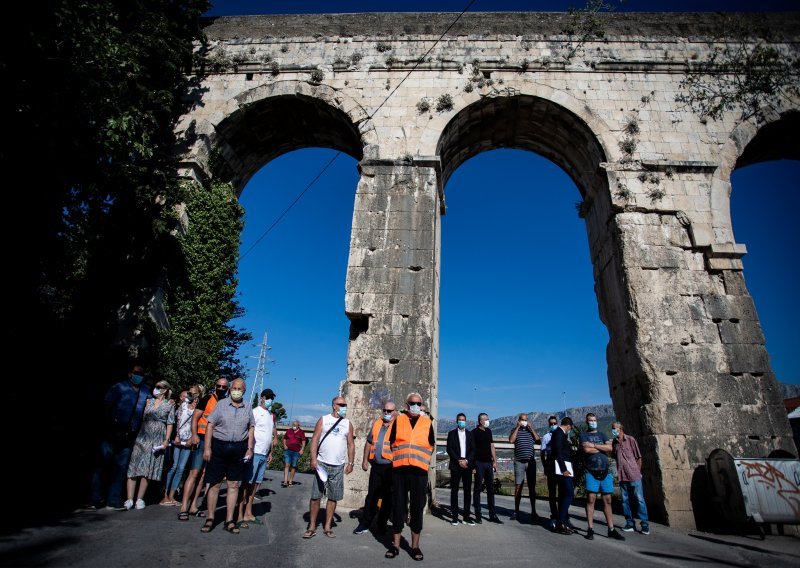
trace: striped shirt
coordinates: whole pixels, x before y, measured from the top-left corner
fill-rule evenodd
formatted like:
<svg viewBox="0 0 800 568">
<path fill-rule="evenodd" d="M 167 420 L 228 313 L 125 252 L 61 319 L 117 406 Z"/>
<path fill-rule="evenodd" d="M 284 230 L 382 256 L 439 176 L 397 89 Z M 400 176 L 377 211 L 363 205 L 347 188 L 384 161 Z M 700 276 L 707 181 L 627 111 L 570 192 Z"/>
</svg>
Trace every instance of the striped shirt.
<svg viewBox="0 0 800 568">
<path fill-rule="evenodd" d="M 520 461 L 532 459 L 534 452 L 534 439 L 532 433 L 526 428 L 519 428 L 514 444 L 514 459 Z"/>
</svg>

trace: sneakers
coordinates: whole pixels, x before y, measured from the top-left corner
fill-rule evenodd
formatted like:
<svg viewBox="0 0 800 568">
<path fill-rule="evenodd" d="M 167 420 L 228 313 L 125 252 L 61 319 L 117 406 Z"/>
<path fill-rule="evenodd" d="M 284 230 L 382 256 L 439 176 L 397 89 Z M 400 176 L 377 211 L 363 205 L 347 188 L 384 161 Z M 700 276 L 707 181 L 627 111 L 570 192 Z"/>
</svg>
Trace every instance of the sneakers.
<svg viewBox="0 0 800 568">
<path fill-rule="evenodd" d="M 641 528 L 641 534 L 644 535 L 649 535 L 650 533 L 649 525 L 643 525 Z"/>
<path fill-rule="evenodd" d="M 471 517 L 468 517 L 463 520 L 463 524 L 465 524 L 469 526 L 475 526 L 476 523 L 475 522 Z"/>
<path fill-rule="evenodd" d="M 356 529 L 354 529 L 353 534 L 360 535 L 360 534 L 364 534 L 369 532 L 369 526 L 361 523 L 360 522 Z"/>
<path fill-rule="evenodd" d="M 453 518 L 450 524 L 453 526 L 458 526 L 459 524 L 459 522 L 457 518 Z"/>
<path fill-rule="evenodd" d="M 474 520 L 476 524 L 482 524 L 482 519 L 480 515 L 477 515 Z"/>
<path fill-rule="evenodd" d="M 588 540 L 592 540 L 594 539 L 594 535 L 593 528 L 588 528 L 585 537 Z"/>
<path fill-rule="evenodd" d="M 608 531 L 608 536 L 609 538 L 618 540 L 622 541 L 626 540 L 624 536 L 619 533 L 615 528 L 612 528 L 612 529 Z"/>
<path fill-rule="evenodd" d="M 138 499 L 135 504 L 135 508 L 138 510 L 144 509 L 146 506 L 146 505 L 143 499 Z"/>
<path fill-rule="evenodd" d="M 635 527 L 634 524 L 626 524 L 621 530 L 624 532 L 630 532 L 634 531 Z"/>
<path fill-rule="evenodd" d="M 126 510 L 126 511 L 131 509 L 135 506 L 133 500 L 129 499 L 127 500 L 126 500 L 122 506 L 122 508 L 117 507 L 116 509 L 119 510 Z"/>
</svg>

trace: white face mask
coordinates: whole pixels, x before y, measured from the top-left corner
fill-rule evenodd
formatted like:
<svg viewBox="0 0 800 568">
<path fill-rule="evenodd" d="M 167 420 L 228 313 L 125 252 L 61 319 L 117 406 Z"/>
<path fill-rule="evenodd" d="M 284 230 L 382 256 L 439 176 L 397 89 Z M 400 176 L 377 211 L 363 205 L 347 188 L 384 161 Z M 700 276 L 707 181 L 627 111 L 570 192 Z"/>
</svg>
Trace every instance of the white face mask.
<svg viewBox="0 0 800 568">
<path fill-rule="evenodd" d="M 485 428 L 489 428 L 490 424 L 490 422 L 488 419 L 483 421 L 483 427 Z"/>
<path fill-rule="evenodd" d="M 153 393 L 153 395 L 157 397 L 163 394 L 164 390 L 160 388 L 154 388 Z"/>
<path fill-rule="evenodd" d="M 524 428 L 527 427 L 528 423 L 527 421 L 520 421 L 520 426 Z"/>
<path fill-rule="evenodd" d="M 421 410 L 421 408 L 419 404 L 409 404 L 409 413 L 415 415 L 419 415 Z"/>
</svg>

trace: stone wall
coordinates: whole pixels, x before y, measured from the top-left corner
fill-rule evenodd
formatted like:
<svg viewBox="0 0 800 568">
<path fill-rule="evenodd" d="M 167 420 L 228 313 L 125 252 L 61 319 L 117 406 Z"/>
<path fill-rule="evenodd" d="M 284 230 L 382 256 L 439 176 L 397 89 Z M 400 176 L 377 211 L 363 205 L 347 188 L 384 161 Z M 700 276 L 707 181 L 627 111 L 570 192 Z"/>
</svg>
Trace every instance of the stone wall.
<svg viewBox="0 0 800 568">
<path fill-rule="evenodd" d="M 198 104 L 177 126 L 184 139 L 184 174 L 204 181 L 213 174 L 232 180 L 239 190 L 264 163 L 286 151 L 309 146 L 333 147 L 360 159 L 361 179 L 357 188 L 343 313 L 351 320 L 347 380 L 344 386 L 362 451 L 365 433 L 385 398 L 393 398 L 401 408 L 407 392 L 418 390 L 436 415 L 438 361 L 440 217 L 446 210 L 446 179 L 466 158 L 497 147 L 527 148 L 554 161 L 572 177 L 582 196 L 600 316 L 609 330 L 608 371 L 610 390 L 616 413 L 645 450 L 645 487 L 655 517 L 677 526 L 693 525 L 690 489 L 707 455 L 718 446 L 737 456 L 758 457 L 777 449 L 792 450 L 792 439 L 755 310 L 742 273 L 746 247 L 735 239 L 729 211 L 730 173 L 736 166 L 761 159 L 800 156 L 795 135 L 800 100 L 770 111 L 766 123 L 744 122 L 736 111 L 706 122 L 675 101 L 683 75 L 709 54 L 709 40 L 724 20 L 717 14 L 616 14 L 607 18 L 605 37 L 584 43 L 565 33 L 565 14 L 468 14 L 426 55 L 455 14 L 387 14 L 268 16 L 210 19 L 206 29 L 218 66 L 191 95 Z M 768 30 L 776 48 L 796 53 L 800 35 L 799 14 L 742 15 L 751 31 Z M 347 506 L 360 506 L 367 477 L 359 471 L 348 478 Z"/>
</svg>

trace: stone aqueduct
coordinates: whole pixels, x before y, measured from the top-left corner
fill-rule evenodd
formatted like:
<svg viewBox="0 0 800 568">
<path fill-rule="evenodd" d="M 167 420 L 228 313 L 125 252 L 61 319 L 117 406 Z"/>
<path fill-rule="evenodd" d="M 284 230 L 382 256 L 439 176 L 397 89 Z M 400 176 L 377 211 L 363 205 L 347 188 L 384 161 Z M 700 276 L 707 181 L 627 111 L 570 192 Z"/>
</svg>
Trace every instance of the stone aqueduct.
<svg viewBox="0 0 800 568">
<path fill-rule="evenodd" d="M 718 446 L 737 456 L 763 457 L 776 450 L 793 450 L 792 437 L 755 308 L 743 276 L 744 245 L 736 242 L 729 213 L 730 175 L 734 168 L 767 159 L 798 158 L 799 100 L 775 111 L 759 126 L 733 112 L 718 121 L 705 121 L 675 101 L 681 79 L 693 61 L 703 60 L 722 16 L 711 14 L 617 14 L 606 18 L 605 37 L 582 43 L 564 33 L 566 14 L 467 13 L 389 97 L 422 56 L 455 19 L 456 14 L 369 14 L 231 17 L 209 20 L 205 32 L 219 55 L 224 51 L 234 64 L 204 78 L 194 106 L 177 127 L 185 142 L 182 174 L 205 182 L 213 174 L 229 179 L 239 192 L 260 167 L 285 152 L 311 146 L 335 148 L 359 160 L 360 180 L 356 191 L 344 308 L 351 322 L 345 391 L 361 439 L 385 395 L 401 402 L 406 392 L 419 390 L 437 415 L 439 304 L 440 215 L 445 214 L 447 179 L 461 163 L 482 151 L 504 147 L 530 150 L 551 159 L 570 175 L 581 192 L 600 315 L 609 332 L 608 380 L 616 414 L 644 448 L 646 497 L 656 516 L 674 526 L 693 526 L 691 489 L 698 465 Z M 750 29 L 769 29 L 783 49 L 798 49 L 800 14 L 746 15 Z M 356 473 L 350 483 L 349 506 L 362 503 L 366 477 Z"/>
</svg>

